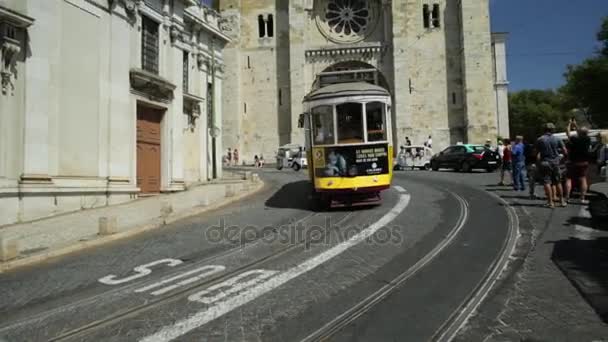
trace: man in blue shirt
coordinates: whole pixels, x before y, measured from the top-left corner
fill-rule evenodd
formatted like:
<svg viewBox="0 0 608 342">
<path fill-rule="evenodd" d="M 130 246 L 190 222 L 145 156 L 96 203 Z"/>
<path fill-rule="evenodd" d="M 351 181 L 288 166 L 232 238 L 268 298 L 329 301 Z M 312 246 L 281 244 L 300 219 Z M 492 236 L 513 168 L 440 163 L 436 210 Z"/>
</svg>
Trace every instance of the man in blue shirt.
<svg viewBox="0 0 608 342">
<path fill-rule="evenodd" d="M 513 182 L 514 190 L 519 191 L 525 191 L 526 173 L 526 164 L 525 147 L 523 143 L 523 137 L 517 135 L 515 145 L 512 150 L 513 160 Z"/>
</svg>

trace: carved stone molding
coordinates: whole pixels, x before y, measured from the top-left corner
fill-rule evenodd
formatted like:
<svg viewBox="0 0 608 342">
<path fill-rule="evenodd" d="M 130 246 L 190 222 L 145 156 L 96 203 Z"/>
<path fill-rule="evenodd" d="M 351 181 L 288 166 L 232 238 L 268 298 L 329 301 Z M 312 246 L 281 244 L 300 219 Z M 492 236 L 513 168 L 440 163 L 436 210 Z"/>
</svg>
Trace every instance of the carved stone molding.
<svg viewBox="0 0 608 342">
<path fill-rule="evenodd" d="M 139 69 L 130 69 L 130 81 L 132 90 L 154 100 L 162 102 L 171 102 L 173 99 L 173 91 L 175 90 L 176 86 L 167 80 L 155 74 Z"/>
<path fill-rule="evenodd" d="M 2 42 L 0 46 L 2 66 L 0 71 L 1 75 L 1 88 L 3 94 L 7 94 L 9 85 L 14 89 L 14 85 L 12 83 L 12 73 L 11 69 L 15 63 L 16 58 L 21 51 L 21 46 L 20 41 L 7 37 L 3 37 Z"/>
<path fill-rule="evenodd" d="M 203 70 L 204 67 L 208 67 L 209 61 L 209 59 L 203 54 L 199 52 L 197 55 L 197 63 L 199 70 Z"/>
<path fill-rule="evenodd" d="M 15 68 L 16 60 L 21 52 L 22 43 L 19 39 L 21 32 L 34 23 L 34 19 L 9 9 L 0 6 L 0 86 L 3 94 L 8 94 L 9 85 L 13 91 L 14 87 L 12 79 Z"/>
<path fill-rule="evenodd" d="M 352 60 L 369 61 L 373 59 L 381 59 L 388 49 L 387 45 L 376 44 L 372 45 L 354 46 L 331 47 L 327 47 L 305 50 L 305 56 L 309 61 L 320 62 L 338 60 Z"/>
</svg>

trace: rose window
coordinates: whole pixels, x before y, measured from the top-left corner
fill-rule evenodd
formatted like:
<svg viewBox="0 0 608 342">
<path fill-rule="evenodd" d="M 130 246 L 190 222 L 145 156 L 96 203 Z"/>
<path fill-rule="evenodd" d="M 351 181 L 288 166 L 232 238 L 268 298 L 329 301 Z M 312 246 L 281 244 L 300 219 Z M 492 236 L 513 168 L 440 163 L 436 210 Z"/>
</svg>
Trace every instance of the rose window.
<svg viewBox="0 0 608 342">
<path fill-rule="evenodd" d="M 335 42 L 351 43 L 359 41 L 363 39 L 371 32 L 376 20 L 377 8 L 377 1 L 351 0 L 330 0 L 326 1 L 319 1 L 316 5 L 317 19 L 317 23 L 321 31 L 326 37 Z"/>
</svg>

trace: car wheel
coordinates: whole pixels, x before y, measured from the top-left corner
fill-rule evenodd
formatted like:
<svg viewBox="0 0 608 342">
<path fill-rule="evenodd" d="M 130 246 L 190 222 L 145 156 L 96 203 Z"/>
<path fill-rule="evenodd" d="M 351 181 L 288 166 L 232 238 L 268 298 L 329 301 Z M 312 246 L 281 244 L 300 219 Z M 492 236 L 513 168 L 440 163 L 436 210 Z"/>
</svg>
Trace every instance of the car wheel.
<svg viewBox="0 0 608 342">
<path fill-rule="evenodd" d="M 301 166 L 297 163 L 293 163 L 292 165 L 292 169 L 295 171 L 299 171 L 301 168 Z"/>
<path fill-rule="evenodd" d="M 427 162 L 427 165 L 426 163 L 422 169 L 426 171 L 430 170 L 430 166 Z"/>
<path fill-rule="evenodd" d="M 430 165 L 432 170 L 434 171 L 438 171 L 439 170 L 439 166 L 437 162 L 434 161 L 430 163 L 432 164 Z"/>
<path fill-rule="evenodd" d="M 278 163 L 277 162 L 277 167 L 276 165 L 277 170 L 282 170 L 283 169 L 283 165 Z"/>
<path fill-rule="evenodd" d="M 466 173 L 471 172 L 471 166 L 468 161 L 464 161 L 461 165 L 459 170 Z"/>
</svg>

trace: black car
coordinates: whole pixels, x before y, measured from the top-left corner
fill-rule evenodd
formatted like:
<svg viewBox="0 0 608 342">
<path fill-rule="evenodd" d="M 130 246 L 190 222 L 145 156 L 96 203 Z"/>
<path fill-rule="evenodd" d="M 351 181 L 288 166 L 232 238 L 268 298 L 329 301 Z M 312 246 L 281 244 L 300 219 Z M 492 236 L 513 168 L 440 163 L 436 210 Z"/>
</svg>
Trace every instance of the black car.
<svg viewBox="0 0 608 342">
<path fill-rule="evenodd" d="M 431 162 L 431 168 L 434 172 L 441 168 L 450 168 L 464 172 L 469 172 L 475 169 L 483 169 L 492 172 L 498 168 L 500 161 L 499 154 L 481 145 L 477 145 L 465 144 L 463 145 L 456 145 L 450 146 L 432 157 Z"/>
</svg>

